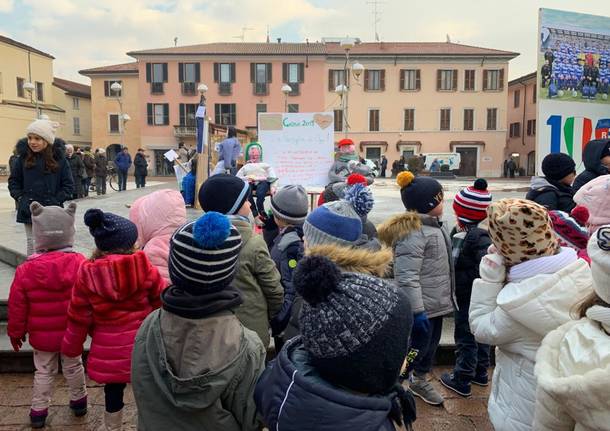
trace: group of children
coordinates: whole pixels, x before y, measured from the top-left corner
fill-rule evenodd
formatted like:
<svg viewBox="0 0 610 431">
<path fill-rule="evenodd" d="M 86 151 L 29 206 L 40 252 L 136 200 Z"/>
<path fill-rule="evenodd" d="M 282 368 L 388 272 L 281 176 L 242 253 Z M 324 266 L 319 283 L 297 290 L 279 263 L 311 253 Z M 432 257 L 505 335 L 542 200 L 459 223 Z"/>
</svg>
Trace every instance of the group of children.
<svg viewBox="0 0 610 431">
<path fill-rule="evenodd" d="M 121 430 L 125 384 L 132 384 L 138 411 L 138 428 L 143 430 L 188 429 L 259 430 L 262 424 L 273 430 L 342 429 L 393 430 L 402 424 L 409 430 L 416 417 L 412 394 L 435 406 L 443 403 L 443 397 L 430 382 L 430 373 L 442 330 L 443 317 L 455 314 L 456 367 L 441 378 L 441 384 L 467 398 L 473 384 L 487 386 L 491 344 L 497 347 L 489 410 L 495 430 L 572 429 L 577 422 L 585 429 L 608 429 L 610 406 L 607 389 L 610 339 L 610 225 L 592 231 L 587 245 L 591 266 L 572 249 L 559 245 L 548 210 L 533 202 L 520 199 L 493 201 L 483 178 L 456 194 L 453 205 L 459 223 L 451 232 L 442 220 L 444 193 L 439 181 L 402 172 L 397 179 L 405 212 L 376 227 L 366 219 L 375 201 L 364 177 L 350 176 L 325 204 L 309 212 L 306 190 L 298 185 L 285 185 L 271 196 L 268 215 L 278 226 L 277 236 L 267 241 L 254 232 L 248 181 L 224 173 L 209 177 L 196 196 L 205 214 L 188 223 L 179 191 L 160 190 L 134 201 L 128 219 L 97 209 L 87 210 L 84 218 L 97 247 L 89 258 L 73 252 L 75 203 L 63 208 L 31 203 L 35 254 L 17 269 L 10 294 L 8 335 L 18 351 L 28 333 L 36 367 L 30 417 L 33 428 L 44 426 L 59 358 L 70 389 L 70 407 L 77 417 L 88 412 L 82 353 L 87 334 L 92 337 L 86 363 L 88 377 L 105 386 L 104 430 Z M 277 358 L 265 365 L 272 335 Z"/>
</svg>

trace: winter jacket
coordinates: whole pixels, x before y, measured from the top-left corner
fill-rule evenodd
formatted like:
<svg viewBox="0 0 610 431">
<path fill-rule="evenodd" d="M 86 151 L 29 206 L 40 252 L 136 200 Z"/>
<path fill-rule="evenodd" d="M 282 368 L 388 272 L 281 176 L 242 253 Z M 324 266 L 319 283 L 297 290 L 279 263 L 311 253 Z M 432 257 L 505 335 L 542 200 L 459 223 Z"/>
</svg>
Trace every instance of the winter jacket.
<svg viewBox="0 0 610 431">
<path fill-rule="evenodd" d="M 70 157 L 66 156 L 73 178 L 76 182 L 77 177 L 78 178 L 82 179 L 86 174 L 85 170 L 85 166 L 81 157 L 75 153 Z"/>
<path fill-rule="evenodd" d="M 232 312 L 221 313 L 202 319 L 187 319 L 161 309 L 153 312 L 146 318 L 136 337 L 132 362 L 133 388 L 138 410 L 138 429 L 142 431 L 167 430 L 192 430 L 255 431 L 259 429 L 253 397 L 254 386 L 264 367 L 265 350 L 257 334 L 243 327 Z"/>
<path fill-rule="evenodd" d="M 458 257 L 454 260 L 455 270 L 455 291 L 457 302 L 460 304 L 464 303 L 468 304 L 470 301 L 472 286 L 475 279 L 479 278 L 479 267 L 481 260 L 487 253 L 488 248 L 491 244 L 491 240 L 487 231 L 476 226 L 465 232 L 464 242 Z"/>
<path fill-rule="evenodd" d="M 237 316 L 244 326 L 256 332 L 267 349 L 270 342 L 269 327 L 269 320 L 281 310 L 283 303 L 283 290 L 279 273 L 271 257 L 262 235 L 254 235 L 252 226 L 247 219 L 240 216 L 231 216 L 231 222 L 241 235 L 242 241 L 242 246 L 239 256 L 239 262 L 233 284 L 242 294 L 243 304 L 235 310 Z"/>
<path fill-rule="evenodd" d="M 367 180 L 368 186 L 374 182 L 374 177 L 369 167 L 364 164 L 358 163 L 358 158 L 354 156 L 353 158 L 349 156 L 345 157 L 340 156 L 333 164 L 329 170 L 328 176 L 329 178 L 329 183 L 344 182 L 351 173 L 358 173 L 364 176 Z M 357 162 L 352 172 L 349 168 L 349 161 L 353 161 Z"/>
<path fill-rule="evenodd" d="M 577 321 L 568 322 L 547 335 L 537 353 L 535 371 L 538 383 L 534 425 L 533 429 L 543 431 L 561 431 L 565 430 L 594 431 L 610 430 L 610 337 L 599 323 L 586 317 Z"/>
<path fill-rule="evenodd" d="M 569 213 L 576 205 L 573 200 L 574 191 L 572 187 L 562 184 L 557 181 L 550 180 L 544 177 L 534 177 L 531 181 L 531 190 L 526 194 L 526 199 L 533 201 L 545 207 L 549 210 L 560 210 Z"/>
<path fill-rule="evenodd" d="M 572 186 L 575 193 L 585 184 L 601 175 L 605 175 L 610 173 L 606 167 L 601 164 L 601 156 L 606 147 L 610 145 L 610 139 L 600 139 L 598 140 L 592 140 L 585 146 L 582 157 L 585 168 L 585 170 L 577 176 Z"/>
<path fill-rule="evenodd" d="M 38 350 L 48 352 L 59 352 L 68 320 L 68 307 L 79 267 L 86 257 L 78 253 L 53 251 L 46 253 L 32 255 L 21 265 L 17 268 L 10 290 L 9 298 L 8 335 L 13 338 L 22 338 L 25 334 L 29 334 L 29 342 L 32 347 Z"/>
<path fill-rule="evenodd" d="M 104 177 L 108 174 L 107 173 L 108 162 L 106 157 L 105 154 L 99 153 L 95 155 L 95 176 Z"/>
<path fill-rule="evenodd" d="M 182 197 L 179 192 L 175 190 L 163 189 L 139 198 L 133 203 L 129 212 L 129 218 L 138 228 L 138 244 L 147 256 L 151 264 L 156 267 L 163 279 L 169 284 L 168 262 L 170 239 L 176 230 L 186 223 L 186 210 L 184 206 Z"/>
<path fill-rule="evenodd" d="M 18 160 L 19 156 L 15 154 L 12 154 L 9 158 L 8 166 L 9 170 L 9 175 L 13 172 L 14 172 L 16 165 L 16 161 Z"/>
<path fill-rule="evenodd" d="M 217 148 L 219 161 L 224 161 L 224 168 L 229 169 L 235 167 L 237 159 L 238 159 L 241 153 L 241 145 L 236 137 L 227 138 L 219 143 Z"/>
<path fill-rule="evenodd" d="M 136 333 L 142 322 L 149 313 L 160 306 L 160 292 L 165 287 L 165 283 L 154 266 L 149 261 L 144 252 L 140 251 L 130 255 L 110 255 L 94 260 L 85 261 L 81 266 L 79 271 L 68 311 L 68 324 L 61 347 L 61 352 L 70 357 L 81 355 L 87 334 L 92 338 L 90 350 L 87 360 L 87 370 L 89 377 L 100 384 L 117 383 L 129 383 L 132 347 Z"/>
<path fill-rule="evenodd" d="M 325 381 L 313 366 L 309 354 L 304 348 L 301 339 L 297 337 L 286 344 L 274 361 L 269 364 L 257 383 L 254 398 L 258 409 L 270 430 L 300 431 L 393 431 L 397 428 L 389 417 L 395 395 L 379 396 L 369 396 L 341 389 Z"/>
<path fill-rule="evenodd" d="M 441 224 L 437 218 L 413 212 L 406 212 L 390 219 L 378 227 L 379 240 L 394 251 L 394 276 L 398 285 L 406 290 L 415 314 L 425 311 L 429 318 L 446 315 L 453 312 L 455 301 L 455 284 L 454 267 L 451 254 L 451 243 L 447 229 Z"/>
<path fill-rule="evenodd" d="M 93 178 L 95 175 L 95 170 L 96 164 L 94 158 L 92 154 L 88 152 L 85 152 L 82 159 L 85 169 L 85 171 L 87 178 Z"/>
<path fill-rule="evenodd" d="M 148 172 L 148 163 L 144 155 L 138 153 L 135 155 L 134 162 L 134 175 L 137 176 L 147 176 Z"/>
<path fill-rule="evenodd" d="M 45 172 L 44 161 L 40 156 L 36 156 L 36 164 L 31 168 L 26 168 L 25 163 L 27 152 L 27 138 L 23 138 L 16 144 L 20 156 L 15 163 L 15 168 L 11 173 L 8 182 L 8 186 L 11 196 L 18 201 L 16 222 L 31 224 L 30 204 L 35 200 L 44 206 L 63 206 L 64 202 L 73 195 L 74 183 L 68 162 L 65 157 L 65 142 L 60 139 L 56 139 L 53 145 L 53 155 L 58 164 L 57 172 Z"/>
<path fill-rule="evenodd" d="M 131 166 L 132 162 L 131 156 L 128 153 L 126 154 L 122 151 L 117 154 L 117 155 L 115 159 L 115 164 L 118 170 L 120 170 L 124 172 L 127 172 Z"/>
<path fill-rule="evenodd" d="M 489 281 L 484 278 L 475 280 L 472 291 L 469 318 L 470 328 L 477 342 L 496 346 L 496 361 L 488 407 L 489 418 L 496 431 L 531 431 L 534 418 L 536 383 L 534 371 L 536 353 L 545 335 L 570 320 L 570 311 L 574 305 L 592 291 L 592 281 L 590 269 L 584 260 L 578 259 L 574 250 L 564 248 L 559 255 L 543 257 L 511 267 L 508 283 Z M 482 262 L 480 275 L 484 276 Z"/>
<path fill-rule="evenodd" d="M 185 175 L 182 181 L 182 188 L 184 199 L 185 204 L 193 206 L 195 202 L 196 177 L 191 171 L 187 175 Z"/>
<path fill-rule="evenodd" d="M 276 179 L 277 177 L 274 170 L 270 165 L 266 163 L 261 162 L 259 163 L 246 163 L 236 174 L 236 176 L 245 180 L 250 181 L 270 181 Z"/>
</svg>

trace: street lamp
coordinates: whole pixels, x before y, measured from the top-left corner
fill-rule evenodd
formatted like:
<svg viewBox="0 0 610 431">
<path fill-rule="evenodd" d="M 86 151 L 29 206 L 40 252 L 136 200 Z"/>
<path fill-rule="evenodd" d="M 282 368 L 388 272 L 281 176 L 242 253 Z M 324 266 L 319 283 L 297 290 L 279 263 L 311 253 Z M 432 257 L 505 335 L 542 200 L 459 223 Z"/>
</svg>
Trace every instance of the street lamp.
<svg viewBox="0 0 610 431">
<path fill-rule="evenodd" d="M 346 37 L 340 41 L 340 46 L 345 52 L 345 58 L 343 79 L 343 83 L 336 87 L 335 91 L 341 98 L 341 105 L 343 116 L 342 126 L 346 137 L 347 137 L 349 127 L 348 116 L 348 97 L 350 89 L 349 83 L 350 61 L 349 55 L 356 42 L 353 38 Z M 358 81 L 365 67 L 357 61 L 351 65 L 351 71 L 356 81 Z"/>
<path fill-rule="evenodd" d="M 284 112 L 287 112 L 288 110 L 288 96 L 291 91 L 292 93 L 292 89 L 290 85 L 286 84 L 284 84 L 281 88 L 281 90 L 284 95 Z"/>
<path fill-rule="evenodd" d="M 40 118 L 39 106 L 38 102 L 38 98 L 37 96 L 34 100 L 33 97 L 34 92 L 35 88 L 35 85 L 31 82 L 25 82 L 23 85 L 23 89 L 28 93 L 31 101 L 35 101 L 36 111 L 36 118 Z"/>
<path fill-rule="evenodd" d="M 124 147 L 124 131 L 125 123 L 130 120 L 130 116 L 123 113 L 123 107 L 121 97 L 122 85 L 118 82 L 113 82 L 110 87 L 111 92 L 114 93 L 115 96 L 119 105 L 120 111 L 119 119 L 120 125 L 121 151 Z"/>
<path fill-rule="evenodd" d="M 197 182 L 197 191 L 202 183 L 203 167 L 203 153 L 199 153 L 197 161 L 197 170 L 196 174 Z M 208 90 L 208 86 L 204 83 L 200 83 L 197 88 L 200 95 L 200 101 L 199 105 L 205 108 L 206 104 L 206 100 L 205 95 Z M 208 123 L 207 107 L 204 113 L 203 124 L 202 131 L 205 135 L 201 137 L 203 146 L 206 142 L 206 135 L 208 132 L 207 122 Z M 207 147 L 207 178 L 209 178 L 210 174 L 211 150 L 211 146 L 208 142 Z M 197 147 L 198 142 L 196 142 Z"/>
</svg>

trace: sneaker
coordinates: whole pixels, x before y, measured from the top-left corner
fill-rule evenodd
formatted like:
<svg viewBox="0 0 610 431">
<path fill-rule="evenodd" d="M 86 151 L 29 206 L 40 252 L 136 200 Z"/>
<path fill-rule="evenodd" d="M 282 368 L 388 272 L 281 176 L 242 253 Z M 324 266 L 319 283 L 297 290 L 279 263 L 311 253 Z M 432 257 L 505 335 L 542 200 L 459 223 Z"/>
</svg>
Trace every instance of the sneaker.
<svg viewBox="0 0 610 431">
<path fill-rule="evenodd" d="M 42 428 L 45 426 L 45 422 L 48 415 L 48 409 L 38 411 L 34 410 L 30 410 L 30 414 L 31 428 Z"/>
<path fill-rule="evenodd" d="M 71 400 L 69 404 L 70 408 L 75 416 L 78 417 L 84 416 L 87 412 L 87 396 L 85 395 L 84 397 L 78 400 L 73 401 Z"/>
<path fill-rule="evenodd" d="M 410 381 L 409 389 L 412 394 L 420 398 L 425 402 L 431 405 L 439 406 L 443 404 L 444 400 L 442 396 L 438 393 L 431 383 L 426 380 L 426 376 L 418 376 L 414 374 L 411 383 Z"/>
<path fill-rule="evenodd" d="M 440 379 L 441 384 L 447 388 L 451 390 L 464 397 L 468 397 L 471 396 L 471 385 L 465 381 L 459 378 L 456 378 L 455 374 L 444 373 Z"/>
<path fill-rule="evenodd" d="M 489 377 L 487 372 L 485 371 L 484 373 L 478 374 L 471 380 L 471 383 L 476 385 L 485 387 L 489 385 Z"/>
</svg>

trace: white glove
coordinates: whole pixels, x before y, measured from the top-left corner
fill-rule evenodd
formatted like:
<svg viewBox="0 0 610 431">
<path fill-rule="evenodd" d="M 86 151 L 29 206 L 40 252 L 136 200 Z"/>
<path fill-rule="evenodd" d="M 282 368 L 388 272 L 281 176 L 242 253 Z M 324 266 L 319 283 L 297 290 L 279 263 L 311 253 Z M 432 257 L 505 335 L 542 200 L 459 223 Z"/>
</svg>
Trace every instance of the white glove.
<svg viewBox="0 0 610 431">
<path fill-rule="evenodd" d="M 506 278 L 506 269 L 504 259 L 501 255 L 495 253 L 486 255 L 481 261 L 479 270 L 481 278 L 485 281 L 493 283 L 503 283 Z"/>
</svg>

